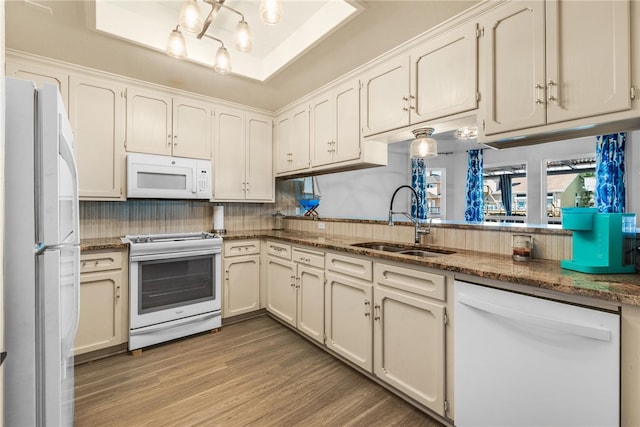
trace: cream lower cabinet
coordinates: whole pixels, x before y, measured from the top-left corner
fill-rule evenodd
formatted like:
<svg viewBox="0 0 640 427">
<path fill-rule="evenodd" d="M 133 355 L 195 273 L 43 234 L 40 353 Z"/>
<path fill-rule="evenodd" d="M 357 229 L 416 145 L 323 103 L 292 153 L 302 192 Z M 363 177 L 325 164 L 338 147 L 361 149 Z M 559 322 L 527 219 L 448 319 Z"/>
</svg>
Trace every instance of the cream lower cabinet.
<svg viewBox="0 0 640 427">
<path fill-rule="evenodd" d="M 324 253 L 298 247 L 292 248 L 288 245 L 272 242 L 267 242 L 267 256 L 266 266 L 267 288 L 267 297 L 266 308 L 271 313 L 320 343 L 324 343 Z"/>
<path fill-rule="evenodd" d="M 296 263 L 296 273 L 297 307 L 296 326 L 299 330 L 319 343 L 324 343 L 324 310 L 325 286 L 324 253 L 310 250 L 305 248 L 294 247 L 292 250 L 292 258 Z"/>
<path fill-rule="evenodd" d="M 80 319 L 74 345 L 75 355 L 103 349 L 127 342 L 128 336 L 128 287 L 127 258 L 126 251 L 89 251 L 81 254 L 80 273 Z"/>
<path fill-rule="evenodd" d="M 260 250 L 260 240 L 248 240 L 246 241 L 233 241 L 224 243 L 224 273 L 223 294 L 222 317 L 226 318 L 255 311 L 260 308 L 260 279 L 261 275 Z"/>
<path fill-rule="evenodd" d="M 365 370 L 372 372 L 373 364 L 373 335 L 372 316 L 373 286 L 371 280 L 372 262 L 367 260 L 329 253 L 326 257 L 327 269 L 327 282 L 325 290 L 325 322 L 326 344 L 328 348 Z"/>
<path fill-rule="evenodd" d="M 437 274 L 390 265 L 375 263 L 374 268 L 375 287 L 374 292 L 374 374 L 382 380 L 444 417 L 446 408 L 445 399 L 445 330 L 446 308 L 444 303 L 446 278 Z"/>
<path fill-rule="evenodd" d="M 266 302 L 265 304 L 267 311 L 296 328 L 297 316 L 296 268 L 295 263 L 291 261 L 291 248 L 289 245 L 266 241 L 266 248 L 265 273 L 266 283 Z"/>
</svg>

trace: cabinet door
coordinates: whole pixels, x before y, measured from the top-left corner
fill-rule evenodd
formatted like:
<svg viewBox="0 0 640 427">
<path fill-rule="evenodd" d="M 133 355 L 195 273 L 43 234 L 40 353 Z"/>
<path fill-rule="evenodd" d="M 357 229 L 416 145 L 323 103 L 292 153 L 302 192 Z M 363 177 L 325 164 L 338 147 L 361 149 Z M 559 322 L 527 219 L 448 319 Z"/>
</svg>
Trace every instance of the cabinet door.
<svg viewBox="0 0 640 427">
<path fill-rule="evenodd" d="M 293 112 L 292 123 L 292 127 L 291 152 L 293 153 L 291 165 L 291 170 L 297 170 L 309 168 L 310 163 L 310 129 L 309 108 L 305 105 Z"/>
<path fill-rule="evenodd" d="M 273 175 L 273 126 L 271 118 L 257 115 L 247 114 L 246 123 L 246 184 L 245 199 L 253 201 L 273 201 L 275 196 L 275 181 Z"/>
<path fill-rule="evenodd" d="M 121 285 L 121 269 L 111 271 L 82 274 L 80 278 L 80 316 L 78 329 L 75 340 L 74 349 L 76 355 L 116 345 L 123 342 L 122 332 Z"/>
<path fill-rule="evenodd" d="M 486 65 L 487 74 L 483 80 L 487 87 L 482 91 L 485 101 L 483 109 L 484 131 L 487 135 L 545 124 L 546 118 L 545 97 L 544 6 L 544 2 L 534 1 L 518 1 L 504 4 L 493 12 L 487 15 L 484 26 L 485 32 L 483 39 L 483 60 Z"/>
<path fill-rule="evenodd" d="M 445 330 L 444 319 L 445 309 L 443 305 L 432 303 L 423 298 L 419 298 L 406 293 L 376 286 L 374 293 L 374 345 L 375 375 L 381 379 L 444 417 L 445 383 Z"/>
<path fill-rule="evenodd" d="M 372 343 L 373 337 L 371 313 L 372 307 L 373 286 L 369 283 L 348 278 L 344 276 L 326 273 L 327 283 L 325 289 L 326 293 L 325 300 L 326 309 L 325 316 L 325 330 L 327 347 L 364 369 L 372 373 L 373 366 L 372 356 L 373 350 Z"/>
<path fill-rule="evenodd" d="M 69 77 L 67 73 L 54 67 L 43 66 L 14 60 L 10 58 L 6 58 L 6 77 L 14 77 L 26 80 L 30 80 L 35 82 L 39 89 L 43 83 L 49 83 L 57 86 L 67 109 L 69 108 L 69 88 L 68 83 Z"/>
<path fill-rule="evenodd" d="M 223 317 L 229 317 L 257 310 L 260 308 L 260 255 L 250 255 L 248 256 L 242 256 L 225 258 L 224 265 L 225 278 L 223 292 Z"/>
<path fill-rule="evenodd" d="M 244 200 L 245 194 L 245 113 L 239 110 L 217 108 L 215 115 L 215 149 L 214 160 L 215 164 L 214 171 L 214 199 L 221 200 Z"/>
<path fill-rule="evenodd" d="M 331 163 L 333 159 L 333 152 L 335 143 L 334 138 L 333 106 L 332 95 L 326 94 L 311 101 L 311 144 L 313 148 L 312 152 L 313 156 L 312 161 L 312 165 L 322 165 Z"/>
<path fill-rule="evenodd" d="M 360 133 L 360 80 L 355 80 L 347 83 L 336 88 L 334 97 L 332 98 L 334 103 L 332 111 L 333 117 L 334 134 L 333 145 L 333 162 L 341 162 L 356 159 L 360 157 L 361 140 Z"/>
<path fill-rule="evenodd" d="M 153 154 L 172 155 L 172 97 L 162 93 L 133 88 L 127 88 L 127 114 L 126 147 L 127 151 Z"/>
<path fill-rule="evenodd" d="M 292 126 L 292 115 L 286 114 L 276 118 L 276 161 L 275 159 L 276 167 L 276 173 L 286 172 L 291 169 L 292 158 L 293 154 L 291 151 L 291 144 L 293 127 Z"/>
<path fill-rule="evenodd" d="M 266 279 L 267 283 L 266 304 L 266 308 L 268 311 L 296 328 L 297 321 L 296 316 L 296 282 L 295 265 L 293 262 L 272 257 L 267 257 L 266 264 Z"/>
<path fill-rule="evenodd" d="M 172 155 L 180 157 L 210 159 L 211 157 L 212 138 L 210 133 L 211 127 L 211 106 L 204 102 L 182 97 L 173 97 L 173 130 L 172 134 L 173 142 L 173 146 Z"/>
<path fill-rule="evenodd" d="M 409 124 L 409 103 L 410 85 L 409 60 L 408 55 L 404 54 L 387 60 L 364 75 L 362 79 L 363 85 L 362 119 L 363 137 L 402 127 Z"/>
<path fill-rule="evenodd" d="M 427 41 L 411 53 L 412 87 L 411 91 L 412 97 L 411 122 L 415 123 L 475 109 L 477 108 L 477 73 L 478 69 L 477 46 L 477 24 L 469 23 Z"/>
<path fill-rule="evenodd" d="M 324 270 L 299 264 L 297 267 L 298 292 L 297 319 L 297 329 L 304 333 L 320 343 L 324 343 L 324 300 L 325 296 L 324 283 Z"/>
<path fill-rule="evenodd" d="M 569 0 L 548 0 L 546 4 L 547 102 L 547 121 L 551 123 L 631 109 L 630 84 L 630 13 L 629 0 L 576 2 Z"/>
<path fill-rule="evenodd" d="M 105 200 L 125 198 L 123 188 L 125 168 L 124 142 L 125 134 L 125 116 L 124 87 L 107 81 L 73 74 L 70 78 L 70 103 L 69 116 L 75 139 L 79 181 L 79 194 L 82 199 L 100 199 Z"/>
</svg>

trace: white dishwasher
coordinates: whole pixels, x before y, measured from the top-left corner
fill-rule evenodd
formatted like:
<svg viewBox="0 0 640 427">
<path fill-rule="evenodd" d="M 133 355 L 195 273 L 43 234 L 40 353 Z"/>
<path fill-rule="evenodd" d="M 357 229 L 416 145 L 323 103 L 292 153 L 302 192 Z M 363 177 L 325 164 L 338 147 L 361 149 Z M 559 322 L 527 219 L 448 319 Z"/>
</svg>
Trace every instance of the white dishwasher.
<svg viewBox="0 0 640 427">
<path fill-rule="evenodd" d="M 459 427 L 482 426 L 498 427 L 543 426 L 563 427 L 568 426 L 618 426 L 620 422 L 620 318 L 619 314 L 549 300 L 459 281 L 454 281 L 454 370 L 455 425 Z"/>
</svg>

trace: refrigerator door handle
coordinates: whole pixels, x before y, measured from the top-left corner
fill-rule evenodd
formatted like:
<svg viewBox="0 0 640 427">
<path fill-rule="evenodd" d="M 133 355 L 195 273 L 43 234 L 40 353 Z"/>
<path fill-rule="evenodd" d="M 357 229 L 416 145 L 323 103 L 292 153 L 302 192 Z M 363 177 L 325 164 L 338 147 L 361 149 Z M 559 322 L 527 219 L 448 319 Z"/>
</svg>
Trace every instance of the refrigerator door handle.
<svg viewBox="0 0 640 427">
<path fill-rule="evenodd" d="M 607 342 L 611 341 L 612 335 L 611 330 L 604 328 L 599 328 L 585 325 L 570 323 L 514 309 L 493 303 L 474 298 L 462 293 L 458 295 L 458 301 L 462 304 L 501 317 L 564 333 Z"/>
<path fill-rule="evenodd" d="M 61 239 L 61 241 L 68 241 L 68 239 L 74 235 L 73 243 L 74 241 L 77 245 L 80 239 L 79 232 L 79 206 L 77 201 L 79 200 L 79 185 L 77 167 L 72 147 L 70 145 L 71 140 L 67 141 L 72 137 L 71 130 L 61 126 L 63 128 L 60 137 L 60 154 L 67 164 L 70 172 L 72 181 L 71 185 L 72 189 L 72 200 L 76 201 L 73 207 L 73 227 L 68 234 Z M 64 124 L 69 123 L 63 121 Z"/>
</svg>

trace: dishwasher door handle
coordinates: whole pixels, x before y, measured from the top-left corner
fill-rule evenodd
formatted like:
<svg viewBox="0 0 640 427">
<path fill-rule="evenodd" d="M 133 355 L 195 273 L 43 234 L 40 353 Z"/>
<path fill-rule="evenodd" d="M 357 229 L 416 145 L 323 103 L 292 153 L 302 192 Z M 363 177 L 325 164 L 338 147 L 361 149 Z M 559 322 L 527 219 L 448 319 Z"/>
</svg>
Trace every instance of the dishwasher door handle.
<svg viewBox="0 0 640 427">
<path fill-rule="evenodd" d="M 564 333 L 602 341 L 610 342 L 612 338 L 612 331 L 608 329 L 566 322 L 514 309 L 475 298 L 462 293 L 458 295 L 458 301 L 462 304 L 497 316 Z"/>
</svg>

